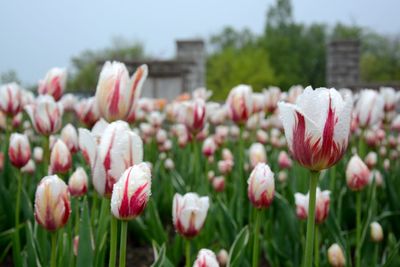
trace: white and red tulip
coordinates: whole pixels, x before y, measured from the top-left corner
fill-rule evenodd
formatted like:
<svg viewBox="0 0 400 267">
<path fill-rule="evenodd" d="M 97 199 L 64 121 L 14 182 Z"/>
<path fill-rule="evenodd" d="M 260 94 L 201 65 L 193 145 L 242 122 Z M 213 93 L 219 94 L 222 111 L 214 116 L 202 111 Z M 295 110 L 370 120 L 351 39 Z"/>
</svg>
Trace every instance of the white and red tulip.
<svg viewBox="0 0 400 267">
<path fill-rule="evenodd" d="M 25 166 L 28 162 L 30 158 L 31 154 L 31 150 L 29 141 L 27 136 L 23 134 L 15 133 L 13 133 L 10 138 L 8 153 L 11 164 L 18 168 L 21 168 Z"/>
<path fill-rule="evenodd" d="M 22 110 L 23 106 L 22 94 L 22 90 L 18 84 L 14 83 L 11 83 L 0 86 L 0 111 L 4 112 L 5 114 L 9 116 L 13 116 L 17 114 Z"/>
<path fill-rule="evenodd" d="M 350 189 L 354 191 L 358 191 L 363 189 L 368 183 L 370 175 L 370 171 L 367 166 L 361 159 L 358 155 L 353 155 L 349 162 L 348 162 L 346 170 L 346 178 L 347 184 Z"/>
<path fill-rule="evenodd" d="M 232 121 L 236 123 L 245 123 L 250 116 L 253 108 L 252 89 L 249 85 L 238 85 L 231 90 L 227 99 L 226 103 L 228 107 L 228 113 Z"/>
<path fill-rule="evenodd" d="M 271 204 L 273 200 L 275 192 L 275 187 L 274 174 L 268 165 L 264 163 L 258 163 L 255 167 L 251 173 L 247 182 L 248 184 L 248 197 L 252 204 L 258 209 L 263 208 L 268 208 Z"/>
<path fill-rule="evenodd" d="M 78 134 L 76 129 L 72 124 L 68 124 L 62 129 L 61 134 L 61 139 L 66 145 L 72 154 L 76 153 L 79 149 L 79 145 Z"/>
<path fill-rule="evenodd" d="M 68 148 L 64 142 L 60 139 L 56 141 L 56 142 L 52 148 L 50 158 L 50 164 L 49 169 L 51 174 L 63 174 L 65 173 L 71 168 L 72 164 L 72 158 L 70 150 Z"/>
<path fill-rule="evenodd" d="M 201 249 L 198 254 L 196 260 L 193 265 L 193 267 L 219 267 L 219 262 L 218 264 L 217 258 L 214 252 L 208 249 Z"/>
<path fill-rule="evenodd" d="M 85 171 L 82 167 L 78 167 L 68 180 L 68 188 L 71 195 L 72 196 L 79 197 L 85 195 L 88 189 L 88 177 Z"/>
<path fill-rule="evenodd" d="M 367 90 L 362 90 L 360 94 L 357 102 L 354 109 L 357 121 L 360 127 L 364 128 L 375 125 L 381 122 L 383 118 L 384 114 L 384 109 L 385 103 L 383 97 L 377 92 L 373 90 L 365 89 Z"/>
<path fill-rule="evenodd" d="M 64 91 L 66 85 L 67 77 L 67 72 L 65 69 L 57 68 L 51 68 L 47 73 L 44 79 L 40 81 L 39 80 L 38 93 L 41 95 L 48 95 L 52 96 L 57 102 L 60 99 Z"/>
<path fill-rule="evenodd" d="M 326 190 L 322 191 L 317 187 L 316 194 L 316 201 L 315 218 L 315 222 L 319 224 L 323 223 L 327 217 L 329 213 L 330 199 L 330 191 Z M 299 219 L 306 219 L 308 216 L 309 196 L 309 192 L 305 195 L 299 193 L 295 193 L 296 214 Z"/>
</svg>

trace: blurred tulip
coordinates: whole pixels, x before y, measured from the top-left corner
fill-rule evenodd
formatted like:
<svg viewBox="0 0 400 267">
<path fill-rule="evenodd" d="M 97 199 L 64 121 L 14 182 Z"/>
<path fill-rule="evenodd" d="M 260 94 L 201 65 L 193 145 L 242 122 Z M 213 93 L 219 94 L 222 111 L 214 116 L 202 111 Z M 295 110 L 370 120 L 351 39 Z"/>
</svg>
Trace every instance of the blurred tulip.
<svg viewBox="0 0 400 267">
<path fill-rule="evenodd" d="M 0 111 L 4 112 L 5 114 L 9 116 L 13 116 L 17 114 L 21 111 L 23 107 L 22 98 L 22 91 L 19 85 L 15 83 L 11 83 L 0 86 Z"/>
<path fill-rule="evenodd" d="M 173 200 L 173 223 L 176 230 L 178 232 L 185 237 L 190 238 L 194 237 L 199 233 L 203 226 L 206 218 L 209 205 L 209 197 L 200 197 L 195 193 L 188 193 L 183 196 L 177 193 L 176 193 Z"/>
<path fill-rule="evenodd" d="M 63 112 L 63 108 L 61 104 L 55 102 L 51 96 L 39 96 L 36 100 L 34 104 L 28 105 L 25 108 L 25 109 L 29 116 L 36 131 L 41 134 L 47 136 L 56 132 L 60 129 L 61 125 Z"/>
<path fill-rule="evenodd" d="M 88 189 L 88 177 L 85 171 L 82 167 L 78 167 L 70 177 L 68 183 L 68 188 L 71 195 L 72 196 L 79 197 L 85 195 Z"/>
<path fill-rule="evenodd" d="M 78 104 L 75 105 L 75 112 L 77 115 L 80 121 L 86 125 L 87 127 L 91 127 L 99 120 L 100 116 L 100 115 L 96 101 L 95 97 L 91 97 L 86 99 L 81 100 Z"/>
<path fill-rule="evenodd" d="M 251 167 L 253 168 L 259 163 L 265 163 L 267 162 L 267 158 L 266 153 L 264 146 L 260 143 L 255 143 L 253 144 L 252 144 L 249 150 L 249 156 Z"/>
<path fill-rule="evenodd" d="M 174 161 L 170 158 L 167 158 L 164 163 L 164 167 L 168 170 L 173 170 L 175 167 Z"/>
<path fill-rule="evenodd" d="M 247 121 L 251 114 L 252 110 L 252 88 L 247 85 L 238 85 L 231 90 L 227 99 L 226 102 L 231 120 L 237 123 L 243 123 Z"/>
<path fill-rule="evenodd" d="M 265 104 L 265 111 L 268 113 L 273 113 L 277 108 L 278 102 L 280 101 L 281 95 L 281 89 L 278 87 L 269 87 L 268 90 L 265 90 L 263 91 Z"/>
<path fill-rule="evenodd" d="M 271 170 L 269 166 L 264 163 L 258 163 L 255 167 L 251 173 L 247 182 L 248 184 L 248 197 L 252 204 L 258 209 L 263 208 L 268 208 L 271 204 L 273 200 L 275 192 L 274 174 Z"/>
<path fill-rule="evenodd" d="M 233 161 L 227 160 L 222 160 L 218 161 L 218 168 L 220 173 L 224 175 L 229 173 L 231 172 L 234 165 Z"/>
<path fill-rule="evenodd" d="M 61 139 L 66 145 L 72 154 L 76 153 L 79 149 L 79 143 L 77 131 L 75 127 L 71 124 L 68 124 L 62 129 L 61 134 Z"/>
<path fill-rule="evenodd" d="M 389 112 L 395 110 L 396 106 L 396 93 L 394 89 L 390 87 L 380 87 L 380 94 L 383 98 L 384 102 L 384 108 L 385 112 Z"/>
<path fill-rule="evenodd" d="M 19 128 L 21 125 L 23 116 L 22 112 L 20 112 L 16 114 L 12 119 L 12 127 L 15 129 Z"/>
<path fill-rule="evenodd" d="M 92 180 L 94 187 L 99 194 L 110 198 L 113 186 L 118 180 L 126 169 L 143 161 L 143 143 L 140 137 L 135 132 L 131 131 L 129 125 L 123 121 L 116 121 L 106 126 L 98 144 L 94 135 L 86 129 L 79 128 L 79 141 L 80 147 L 85 158 L 90 164 L 92 171 Z"/>
<path fill-rule="evenodd" d="M 59 101 L 63 106 L 65 112 L 66 111 L 74 111 L 74 106 L 75 108 L 76 103 L 78 100 L 76 96 L 73 94 L 69 93 L 64 95 L 63 95 Z"/>
<path fill-rule="evenodd" d="M 352 104 L 352 98 L 349 96 L 343 99 L 339 93 L 334 89 L 319 88 L 314 91 L 311 87 L 307 87 L 297 100 L 296 105 L 281 102 L 278 104 L 281 118 L 283 124 L 288 145 L 295 159 L 303 166 L 314 171 L 318 171 L 329 168 L 338 162 L 344 154 L 347 148 L 349 136 Z"/>
<path fill-rule="evenodd" d="M 364 161 L 368 167 L 369 169 L 373 169 L 374 168 L 376 164 L 378 159 L 377 158 L 377 153 L 372 151 L 368 153 L 365 158 Z"/>
<path fill-rule="evenodd" d="M 18 168 L 21 168 L 27 164 L 30 158 L 31 154 L 31 150 L 29 141 L 26 135 L 21 134 L 17 133 L 13 133 L 10 138 L 8 152 L 9 157 L 11 164 Z"/>
<path fill-rule="evenodd" d="M 198 254 L 195 262 L 194 263 L 193 267 L 219 267 L 219 262 L 218 264 L 217 258 L 213 251 L 212 251 L 208 249 L 201 249 Z"/>
<path fill-rule="evenodd" d="M 41 147 L 34 147 L 33 152 L 33 157 L 36 163 L 41 163 L 43 160 L 43 148 Z"/>
<path fill-rule="evenodd" d="M 390 168 L 390 160 L 386 158 L 383 162 L 383 166 L 386 171 L 388 171 Z"/>
<path fill-rule="evenodd" d="M 51 174 L 63 174 L 65 173 L 71 168 L 72 164 L 72 159 L 71 154 L 68 148 L 65 143 L 61 140 L 59 139 L 54 145 L 51 151 L 50 160 L 50 164 L 49 168 Z"/>
<path fill-rule="evenodd" d="M 289 156 L 285 151 L 281 151 L 279 154 L 278 159 L 278 164 L 280 169 L 290 169 L 292 166 L 292 161 Z"/>
<path fill-rule="evenodd" d="M 228 148 L 224 148 L 222 151 L 222 159 L 226 161 L 232 161 L 233 163 L 234 158 L 232 153 Z"/>
<path fill-rule="evenodd" d="M 158 129 L 156 136 L 156 139 L 157 143 L 162 144 L 167 140 L 168 136 L 167 137 L 167 132 L 163 129 Z"/>
<path fill-rule="evenodd" d="M 215 191 L 218 192 L 223 192 L 225 188 L 225 177 L 223 176 L 217 176 L 212 179 L 212 185 Z"/>
<path fill-rule="evenodd" d="M 38 92 L 41 95 L 49 95 L 53 97 L 57 102 L 61 97 L 65 88 L 66 83 L 67 79 L 67 72 L 65 69 L 57 68 L 51 68 L 47 73 L 44 79 L 44 80 L 39 81 Z"/>
<path fill-rule="evenodd" d="M 36 167 L 35 162 L 31 159 L 30 159 L 25 166 L 22 167 L 21 170 L 22 173 L 33 174 L 35 173 Z"/>
<path fill-rule="evenodd" d="M 140 96 L 142 86 L 147 76 L 148 69 L 146 65 L 143 65 L 138 68 L 130 79 L 128 71 L 124 64 L 116 61 L 112 62 L 107 61 L 104 65 L 100 74 L 96 90 L 96 101 L 100 113 L 103 118 L 110 122 L 127 118 L 132 109 L 136 107 L 137 100 Z"/>
<path fill-rule="evenodd" d="M 261 143 L 265 145 L 268 141 L 268 134 L 264 131 L 262 130 L 258 130 L 256 133 L 256 138 L 257 142 Z"/>
<path fill-rule="evenodd" d="M 345 258 L 343 252 L 341 248 L 338 244 L 335 243 L 328 248 L 328 260 L 329 264 L 333 267 L 344 267 L 346 263 Z"/>
<path fill-rule="evenodd" d="M 263 111 L 265 107 L 264 95 L 261 93 L 253 93 L 252 96 L 252 113 L 257 113 Z"/>
<path fill-rule="evenodd" d="M 51 175 L 43 178 L 40 182 L 37 188 L 35 196 L 35 211 L 34 213 L 37 223 L 49 231 L 54 231 L 64 226 L 67 222 L 71 212 L 70 207 L 70 198 L 67 185 L 56 175 Z"/>
<path fill-rule="evenodd" d="M 293 104 L 297 102 L 298 97 L 302 94 L 303 94 L 304 90 L 303 86 L 299 85 L 294 85 L 289 88 L 287 98 L 287 102 L 291 103 Z"/>
<path fill-rule="evenodd" d="M 222 267 L 226 266 L 229 258 L 228 252 L 224 249 L 221 249 L 218 253 L 217 258 L 220 265 Z"/>
<path fill-rule="evenodd" d="M 79 241 L 79 237 L 78 235 L 74 237 L 73 242 L 73 252 L 76 257 L 78 255 Z"/>
<path fill-rule="evenodd" d="M 316 203 L 315 218 L 315 222 L 319 224 L 323 223 L 327 217 L 329 213 L 330 199 L 330 191 L 326 190 L 322 191 L 317 187 L 316 196 Z M 295 193 L 296 212 L 298 219 L 306 219 L 308 216 L 309 194 L 304 195 L 300 193 Z"/>
<path fill-rule="evenodd" d="M 115 184 L 112 192 L 111 203 L 111 211 L 116 218 L 123 220 L 130 220 L 135 218 L 142 213 L 149 199 L 151 192 L 151 171 L 146 163 L 141 163 L 128 168 L 125 172 L 124 172 L 119 180 Z"/>
<path fill-rule="evenodd" d="M 384 237 L 383 232 L 381 225 L 377 222 L 375 221 L 370 224 L 370 230 L 371 240 L 376 243 L 378 243 L 382 241 Z"/>
<path fill-rule="evenodd" d="M 201 87 L 196 89 L 195 89 L 192 94 L 193 95 L 193 99 L 200 98 L 206 101 L 212 96 L 213 92 L 210 90 L 205 89 L 207 88 Z"/>
<path fill-rule="evenodd" d="M 187 128 L 189 132 L 193 133 L 197 133 L 201 131 L 204 127 L 206 122 L 206 106 L 204 100 L 200 98 L 189 101 L 183 102 L 180 109 L 178 116 L 179 116 L 179 122 L 183 123 Z"/>
<path fill-rule="evenodd" d="M 213 137 L 207 137 L 203 143 L 202 149 L 202 153 L 207 157 L 213 156 L 217 148 L 217 146 L 214 141 Z"/>
<path fill-rule="evenodd" d="M 164 114 L 163 114 L 158 111 L 152 111 L 147 117 L 147 121 L 149 122 L 152 127 L 156 128 L 160 128 L 165 118 Z"/>
<path fill-rule="evenodd" d="M 4 153 L 2 152 L 0 152 L 0 170 L 1 172 L 4 168 Z"/>
<path fill-rule="evenodd" d="M 283 171 L 280 171 L 278 174 L 278 181 L 282 183 L 286 182 L 286 181 L 288 177 L 288 176 L 287 172 Z"/>
<path fill-rule="evenodd" d="M 346 178 L 347 184 L 350 189 L 354 191 L 358 191 L 363 189 L 367 184 L 369 180 L 370 172 L 368 168 L 364 162 L 362 161 L 358 155 L 353 155 L 349 162 L 348 162 L 346 170 Z"/>
<path fill-rule="evenodd" d="M 375 185 L 378 187 L 381 187 L 383 184 L 383 178 L 381 172 L 377 170 L 373 170 L 370 172 L 369 181 L 368 183 L 371 184 L 375 181 Z"/>
<path fill-rule="evenodd" d="M 364 128 L 375 125 L 380 122 L 383 118 L 384 112 L 384 101 L 383 97 L 379 95 L 376 91 L 372 90 L 362 90 L 360 94 L 359 98 L 355 106 L 355 111 L 356 117 L 360 126 Z"/>
<path fill-rule="evenodd" d="M 393 131 L 400 132 L 400 115 L 397 115 L 393 120 L 391 124 L 391 128 Z"/>
</svg>

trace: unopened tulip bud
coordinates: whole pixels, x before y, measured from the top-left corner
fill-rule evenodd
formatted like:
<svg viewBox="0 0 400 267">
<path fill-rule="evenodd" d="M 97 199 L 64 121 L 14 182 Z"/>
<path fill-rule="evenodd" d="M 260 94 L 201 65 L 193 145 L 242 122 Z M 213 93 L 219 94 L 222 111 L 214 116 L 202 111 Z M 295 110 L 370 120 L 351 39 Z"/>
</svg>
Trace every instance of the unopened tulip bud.
<svg viewBox="0 0 400 267">
<path fill-rule="evenodd" d="M 65 173 L 71 168 L 72 164 L 72 159 L 71 154 L 65 143 L 61 140 L 59 139 L 54 145 L 51 152 L 50 161 L 50 171 L 52 174 L 59 173 Z"/>
<path fill-rule="evenodd" d="M 41 147 L 34 147 L 33 152 L 33 157 L 36 163 L 41 163 L 43 159 L 43 148 Z"/>
<path fill-rule="evenodd" d="M 278 159 L 278 163 L 280 168 L 283 169 L 290 169 L 292 166 L 292 161 L 289 156 L 285 151 L 281 151 L 279 154 Z"/>
<path fill-rule="evenodd" d="M 88 186 L 88 177 L 85 171 L 82 167 L 78 167 L 69 179 L 68 184 L 68 188 L 71 195 L 77 197 L 82 196 L 87 192 Z"/>
<path fill-rule="evenodd" d="M 280 171 L 278 174 L 278 180 L 282 183 L 286 182 L 288 175 L 286 171 Z"/>
<path fill-rule="evenodd" d="M 78 235 L 74 237 L 73 242 L 73 252 L 76 257 L 78 255 L 79 241 L 79 237 Z"/>
<path fill-rule="evenodd" d="M 208 170 L 207 176 L 209 181 L 212 181 L 213 180 L 215 176 L 215 172 L 211 170 L 209 172 Z"/>
<path fill-rule="evenodd" d="M 11 116 L 18 114 L 21 110 L 23 105 L 22 100 L 22 91 L 19 85 L 15 83 L 11 83 L 0 86 L 0 111 L 4 112 L 6 115 Z"/>
<path fill-rule="evenodd" d="M 267 161 L 266 151 L 264 146 L 260 143 L 256 143 L 252 144 L 249 150 L 249 155 L 251 167 L 253 168 L 259 163 L 266 163 Z"/>
<path fill-rule="evenodd" d="M 56 175 L 51 175 L 43 178 L 40 182 L 37 188 L 35 196 L 35 210 L 34 214 L 36 220 L 41 226 L 50 231 L 54 231 L 64 226 L 67 222 L 71 212 L 70 207 L 70 198 L 67 185 Z"/>
<path fill-rule="evenodd" d="M 176 231 L 185 237 L 190 238 L 196 236 L 200 231 L 203 228 L 207 214 L 209 206 L 209 197 L 200 197 L 195 193 L 188 193 L 183 196 L 177 193 L 174 197 L 173 202 L 173 223 Z"/>
<path fill-rule="evenodd" d="M 216 255 L 211 250 L 207 249 L 201 249 L 198 254 L 195 262 L 194 263 L 193 267 L 219 267 L 219 266 Z"/>
<path fill-rule="evenodd" d="M 249 199 L 256 208 L 265 208 L 269 207 L 273 200 L 275 192 L 274 174 L 268 165 L 264 163 L 258 163 L 251 173 L 249 178 L 247 182 L 248 184 L 248 195 Z"/>
<path fill-rule="evenodd" d="M 213 156 L 217 148 L 217 146 L 213 138 L 214 137 L 207 137 L 203 143 L 202 152 L 204 155 L 204 156 L 208 157 Z"/>
<path fill-rule="evenodd" d="M 378 243 L 382 241 L 384 236 L 383 233 L 383 231 L 381 225 L 377 222 L 372 222 L 370 225 L 370 229 L 371 239 L 372 241 Z"/>
<path fill-rule="evenodd" d="M 318 88 L 314 90 L 308 86 L 298 98 L 295 105 L 281 102 L 278 104 L 280 113 L 281 120 L 283 124 L 288 145 L 293 157 L 303 166 L 311 170 L 318 171 L 329 168 L 337 163 L 343 156 L 347 148 L 350 130 L 351 112 L 353 105 L 352 97 L 348 94 L 344 99 L 336 89 Z"/>
<path fill-rule="evenodd" d="M 364 160 L 364 162 L 365 162 L 369 169 L 373 169 L 375 166 L 377 162 L 377 156 L 376 152 L 375 152 L 372 151 L 368 153 Z"/>
<path fill-rule="evenodd" d="M 212 181 L 212 185 L 215 191 L 218 192 L 223 192 L 225 188 L 225 180 L 224 176 L 217 176 L 219 177 L 214 177 Z"/>
<path fill-rule="evenodd" d="M 354 109 L 356 116 L 358 122 L 360 126 L 364 128 L 370 126 L 378 124 L 382 119 L 384 115 L 384 101 L 383 97 L 376 92 L 377 91 L 366 89 L 368 90 L 362 90 L 359 97 Z"/>
<path fill-rule="evenodd" d="M 252 88 L 247 85 L 238 85 L 231 90 L 227 99 L 226 103 L 229 109 L 229 115 L 232 121 L 239 123 L 245 123 L 250 116 L 252 112 L 253 105 Z"/>
<path fill-rule="evenodd" d="M 368 168 L 364 162 L 362 161 L 358 155 L 353 155 L 348 164 L 346 170 L 346 178 L 347 184 L 350 189 L 354 191 L 358 191 L 363 189 L 367 184 L 369 180 L 370 172 Z"/>
<path fill-rule="evenodd" d="M 79 144 L 77 131 L 75 127 L 73 125 L 69 124 L 68 124 L 62 129 L 61 134 L 61 140 L 64 141 L 64 142 L 72 154 L 77 152 L 79 148 Z"/>
<path fill-rule="evenodd" d="M 383 163 L 384 168 L 387 172 L 390 168 L 390 160 L 386 158 Z"/>
<path fill-rule="evenodd" d="M 256 136 L 257 142 L 264 144 L 266 144 L 268 141 L 268 135 L 265 131 L 261 130 L 259 130 L 256 132 Z"/>
<path fill-rule="evenodd" d="M 334 243 L 336 244 L 331 245 L 328 250 L 328 258 L 329 264 L 333 267 L 344 267 L 346 262 L 345 263 L 345 258 L 343 252 L 341 248 L 338 244 Z"/>
<path fill-rule="evenodd" d="M 220 265 L 222 267 L 226 266 L 228 261 L 229 256 L 227 251 L 225 249 L 221 249 L 218 253 L 217 258 Z"/>
<path fill-rule="evenodd" d="M 372 184 L 374 182 L 377 187 L 381 187 L 383 184 L 383 178 L 381 172 L 377 170 L 373 170 L 370 172 L 369 183 L 370 184 Z"/>
<path fill-rule="evenodd" d="M 141 214 L 146 206 L 151 193 L 151 173 L 150 169 L 146 163 L 140 163 L 129 168 L 123 173 L 121 177 L 114 185 L 111 198 L 111 211 L 116 218 L 123 220 L 130 220 L 135 218 Z"/>
<path fill-rule="evenodd" d="M 222 159 L 225 160 L 229 161 L 233 161 L 234 159 L 232 152 L 227 148 L 224 148 L 222 151 Z"/>
<path fill-rule="evenodd" d="M 22 112 L 20 112 L 14 116 L 12 120 L 12 126 L 15 130 L 16 129 L 21 125 L 22 121 Z"/>
<path fill-rule="evenodd" d="M 184 101 L 181 105 L 180 111 L 178 115 L 178 120 L 186 126 L 190 133 L 197 133 L 201 131 L 204 127 L 206 122 L 206 107 L 205 103 L 203 99 L 198 98 L 190 101 Z"/>
<path fill-rule="evenodd" d="M 17 133 L 13 133 L 10 138 L 9 148 L 8 153 L 10 161 L 15 167 L 20 168 L 21 168 L 27 164 L 30 158 L 31 154 L 31 150 L 29 141 L 26 135 L 21 134 Z"/>
<path fill-rule="evenodd" d="M 47 73 L 44 79 L 39 82 L 38 93 L 42 95 L 50 95 L 57 101 L 60 99 L 63 93 L 66 84 L 67 76 L 67 72 L 65 69 L 57 68 L 51 68 Z"/>
<path fill-rule="evenodd" d="M 225 160 L 220 160 L 222 161 L 218 161 L 218 168 L 220 173 L 225 175 L 226 174 L 230 173 L 232 171 L 233 165 L 233 161 Z"/>
<path fill-rule="evenodd" d="M 164 167 L 168 170 L 173 170 L 175 167 L 175 165 L 172 159 L 171 158 L 167 158 L 164 163 Z"/>
<path fill-rule="evenodd" d="M 21 171 L 22 173 L 33 174 L 35 173 L 36 167 L 35 163 L 31 158 L 26 165 L 21 168 Z"/>
</svg>

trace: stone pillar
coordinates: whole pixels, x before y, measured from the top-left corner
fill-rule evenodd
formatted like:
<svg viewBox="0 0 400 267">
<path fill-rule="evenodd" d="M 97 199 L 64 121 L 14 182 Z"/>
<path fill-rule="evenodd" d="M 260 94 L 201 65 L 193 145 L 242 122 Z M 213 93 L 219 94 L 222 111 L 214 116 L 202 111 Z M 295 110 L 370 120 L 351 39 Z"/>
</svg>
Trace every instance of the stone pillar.
<svg viewBox="0 0 400 267">
<path fill-rule="evenodd" d="M 359 83 L 360 75 L 360 69 L 359 65 L 360 59 L 360 42 L 356 40 L 337 40 L 329 43 L 327 51 L 327 58 L 326 79 L 328 87 L 336 87 L 337 89 L 341 88 L 350 87 L 350 88 Z"/>
<path fill-rule="evenodd" d="M 184 80 L 184 86 L 183 90 L 187 92 L 191 92 L 196 88 L 205 86 L 205 45 L 203 40 L 176 40 L 177 52 L 177 60 L 182 62 L 189 63 L 190 62 L 189 66 L 190 71 L 185 75 Z"/>
</svg>

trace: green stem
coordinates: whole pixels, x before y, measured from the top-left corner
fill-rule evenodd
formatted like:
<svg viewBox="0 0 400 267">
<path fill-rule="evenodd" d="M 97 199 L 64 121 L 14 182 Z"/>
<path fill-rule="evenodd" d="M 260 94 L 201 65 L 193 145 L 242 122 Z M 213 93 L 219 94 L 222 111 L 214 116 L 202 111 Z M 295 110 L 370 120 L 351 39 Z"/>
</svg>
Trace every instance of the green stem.
<svg viewBox="0 0 400 267">
<path fill-rule="evenodd" d="M 359 138 L 358 149 L 358 153 L 359 157 L 363 159 L 363 158 L 365 155 L 365 151 L 364 138 L 363 140 L 364 136 L 364 130 L 362 130 L 360 135 Z"/>
<path fill-rule="evenodd" d="M 125 267 L 126 265 L 126 253 L 127 235 L 127 231 L 128 221 L 121 221 L 121 225 L 120 242 L 120 249 L 119 262 L 119 266 L 121 267 Z"/>
<path fill-rule="evenodd" d="M 114 267 L 116 262 L 117 241 L 118 223 L 117 219 L 112 215 L 111 215 L 110 234 L 110 252 L 109 263 L 109 267 Z"/>
<path fill-rule="evenodd" d="M 375 243 L 377 244 L 374 244 L 374 256 L 372 264 L 373 262 L 373 266 L 379 266 L 378 263 L 378 259 L 379 247 L 379 243 Z"/>
<path fill-rule="evenodd" d="M 314 237 L 315 215 L 316 193 L 316 189 L 318 184 L 319 178 L 319 172 L 315 171 L 311 171 L 310 185 L 309 190 L 309 197 L 308 216 L 307 223 L 306 244 L 305 255 L 303 267 L 311 267 L 312 265 L 313 245 Z"/>
<path fill-rule="evenodd" d="M 319 266 L 319 228 L 317 224 L 315 227 L 315 245 L 314 260 L 314 264 L 315 266 Z"/>
<path fill-rule="evenodd" d="M 91 213 L 91 224 L 94 229 L 95 226 L 95 218 L 97 218 L 97 216 L 98 196 L 97 192 L 94 191 L 93 193 L 93 197 Z"/>
<path fill-rule="evenodd" d="M 330 190 L 334 196 L 334 194 L 336 185 L 336 165 L 335 165 L 331 167 L 330 172 Z"/>
<path fill-rule="evenodd" d="M 185 248 L 185 254 L 186 262 L 185 266 L 187 267 L 191 267 L 191 262 L 190 258 L 191 248 L 190 240 L 188 239 L 186 239 Z"/>
<path fill-rule="evenodd" d="M 48 136 L 44 136 L 43 139 L 43 174 L 44 176 L 48 175 L 48 169 L 50 161 L 50 149 L 49 138 Z"/>
<path fill-rule="evenodd" d="M 13 251 L 14 261 L 16 266 L 22 266 L 22 264 L 20 254 L 20 240 L 19 231 L 20 211 L 20 202 L 22 186 L 21 171 L 17 169 L 17 183 L 18 183 L 16 199 L 15 218 L 15 241 Z"/>
<path fill-rule="evenodd" d="M 50 267 L 56 267 L 56 255 L 57 237 L 57 233 L 56 231 L 51 233 L 51 254 L 50 263 Z"/>
<path fill-rule="evenodd" d="M 356 267 L 360 267 L 361 259 L 360 255 L 361 243 L 361 192 L 356 192 L 356 249 L 355 254 L 356 260 L 355 258 L 356 263 Z"/>
<path fill-rule="evenodd" d="M 75 227 L 74 231 L 75 229 L 75 234 L 78 235 L 79 233 L 79 214 L 80 216 L 79 211 L 79 198 L 76 198 L 75 201 Z"/>
<path fill-rule="evenodd" d="M 261 210 L 257 209 L 256 208 L 255 213 L 254 230 L 253 249 L 253 262 L 252 266 L 254 267 L 258 267 L 259 257 L 259 245 L 260 227 L 260 220 Z"/>
</svg>

